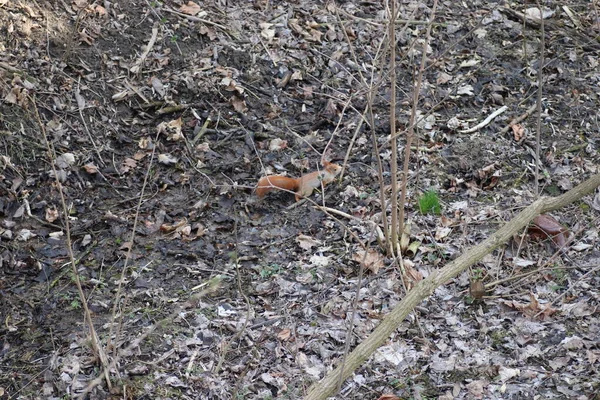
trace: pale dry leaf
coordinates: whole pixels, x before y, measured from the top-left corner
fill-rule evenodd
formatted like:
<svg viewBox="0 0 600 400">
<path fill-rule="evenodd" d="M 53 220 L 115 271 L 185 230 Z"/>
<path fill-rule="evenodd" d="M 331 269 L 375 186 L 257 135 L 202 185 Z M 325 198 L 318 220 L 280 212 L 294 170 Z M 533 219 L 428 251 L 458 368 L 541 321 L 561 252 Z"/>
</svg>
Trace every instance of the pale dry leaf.
<svg viewBox="0 0 600 400">
<path fill-rule="evenodd" d="M 465 68 L 472 67 L 478 65 L 481 61 L 480 59 L 474 58 L 472 59 L 466 60 L 462 62 L 459 64 L 459 68 Z M 469 86 L 471 85 L 466 85 Z"/>
<path fill-rule="evenodd" d="M 121 165 L 120 172 L 121 173 L 126 173 L 133 169 L 135 169 L 137 166 L 137 161 L 131 158 L 126 158 Z"/>
<path fill-rule="evenodd" d="M 64 153 L 56 158 L 55 163 L 56 167 L 61 169 L 65 169 L 69 167 L 71 165 L 75 163 L 75 156 L 71 153 Z"/>
<path fill-rule="evenodd" d="M 524 137 L 526 133 L 525 134 L 525 129 L 522 125 L 518 124 L 514 124 L 510 126 L 513 132 L 513 136 L 516 142 L 517 141 L 521 141 Z"/>
<path fill-rule="evenodd" d="M 16 238 L 16 240 L 19 241 L 27 241 L 32 238 L 37 236 L 36 234 L 31 231 L 27 229 L 22 229 L 17 233 Z"/>
<path fill-rule="evenodd" d="M 452 78 L 452 76 L 444 72 L 441 72 L 437 74 L 436 82 L 439 86 L 440 85 L 448 83 Z"/>
<path fill-rule="evenodd" d="M 141 149 L 148 150 L 152 150 L 154 147 L 154 145 L 152 141 L 153 140 L 148 137 L 142 137 L 138 142 L 138 147 Z"/>
<path fill-rule="evenodd" d="M 155 92 L 159 94 L 160 98 L 163 98 L 165 95 L 165 89 L 164 85 L 161 80 L 157 77 L 153 75 L 150 79 L 151 83 L 152 86 L 155 91 Z"/>
<path fill-rule="evenodd" d="M 513 263 L 515 266 L 522 267 L 528 267 L 534 265 L 536 265 L 537 262 L 536 261 L 523 259 L 523 258 L 516 257 L 513 259 Z"/>
<path fill-rule="evenodd" d="M 510 368 L 502 366 L 501 365 L 498 371 L 498 376 L 500 380 L 500 381 L 505 382 L 521 374 L 519 369 Z"/>
<path fill-rule="evenodd" d="M 59 216 L 58 210 L 54 207 L 47 207 L 45 211 L 45 220 L 51 223 L 55 221 Z"/>
<path fill-rule="evenodd" d="M 275 25 L 269 23 L 264 22 L 259 24 L 259 26 L 261 30 L 261 36 L 269 42 L 271 42 L 274 37 L 276 32 L 274 28 L 271 28 Z"/>
<path fill-rule="evenodd" d="M 288 143 L 287 140 L 283 140 L 279 138 L 275 138 L 269 142 L 269 150 L 272 151 L 277 151 L 282 150 L 288 147 Z"/>
<path fill-rule="evenodd" d="M 277 335 L 278 339 L 282 341 L 284 341 L 288 340 L 291 336 L 291 330 L 286 328 L 284 329 L 282 329 Z"/>
<path fill-rule="evenodd" d="M 314 256 L 311 256 L 309 261 L 313 266 L 318 267 L 325 267 L 329 265 L 330 261 L 330 257 L 328 256 L 312 255 Z"/>
<path fill-rule="evenodd" d="M 435 235 L 435 239 L 438 241 L 439 241 L 445 238 L 449 235 L 452 230 L 452 228 L 448 227 L 438 226 L 436 229 Z"/>
<path fill-rule="evenodd" d="M 177 163 L 178 162 L 178 158 L 169 154 L 163 153 L 162 153 L 158 155 L 158 162 L 165 165 L 173 165 Z"/>
<path fill-rule="evenodd" d="M 51 232 L 48 236 L 54 239 L 58 239 L 64 236 L 64 232 L 60 231 L 56 231 L 58 232 Z"/>
<path fill-rule="evenodd" d="M 528 19 L 535 20 L 540 20 L 542 15 L 543 19 L 547 19 L 553 16 L 554 15 L 554 11 L 550 9 L 544 8 L 543 12 L 541 13 L 539 8 L 537 7 L 532 7 L 525 10 L 525 15 Z"/>
<path fill-rule="evenodd" d="M 90 234 L 85 234 L 83 238 L 81 244 L 84 248 L 85 247 L 92 242 L 92 238 Z"/>
<path fill-rule="evenodd" d="M 96 174 L 98 171 L 98 167 L 95 165 L 91 163 L 87 163 L 89 164 L 85 164 L 83 167 L 88 174 Z"/>
<path fill-rule="evenodd" d="M 72 3 L 74 5 L 76 9 L 82 10 L 86 8 L 88 4 L 88 1 L 86 0 L 73 0 Z"/>
<path fill-rule="evenodd" d="M 230 102 L 236 111 L 242 114 L 246 112 L 248 109 L 244 100 L 237 97 L 238 96 L 233 96 L 230 100 Z"/>
<path fill-rule="evenodd" d="M 97 5 L 94 7 L 94 11 L 95 11 L 97 15 L 101 16 L 105 16 L 107 13 L 106 9 L 103 7 L 99 5 Z"/>
<path fill-rule="evenodd" d="M 384 259 L 382 255 L 377 251 L 370 249 L 366 252 L 363 250 L 358 250 L 353 254 L 352 259 L 360 264 L 365 268 L 371 271 L 376 274 L 384 265 Z"/>
<path fill-rule="evenodd" d="M 183 13 L 188 15 L 195 16 L 201 11 L 201 7 L 197 4 L 191 1 L 190 1 L 186 4 L 182 5 L 179 9 L 179 11 Z"/>
<path fill-rule="evenodd" d="M 597 211 L 600 211 L 600 190 L 597 190 L 597 191 L 592 202 L 592 208 Z"/>
<path fill-rule="evenodd" d="M 457 94 L 460 95 L 474 96 L 474 89 L 472 85 L 465 84 L 465 85 L 460 86 L 457 90 Z"/>
<path fill-rule="evenodd" d="M 210 151 L 210 147 L 209 143 L 205 142 L 200 144 L 199 143 L 196 147 L 196 151 L 197 150 L 201 152 L 208 152 Z"/>
<path fill-rule="evenodd" d="M 74 94 L 79 109 L 82 110 L 85 108 L 86 102 L 82 95 L 81 94 L 79 89 L 75 89 Z"/>
<path fill-rule="evenodd" d="M 301 248 L 308 251 L 309 250 L 313 247 L 318 246 L 322 243 L 320 241 L 309 236 L 304 235 L 300 234 L 296 239 L 297 242 Z"/>
<path fill-rule="evenodd" d="M 376 400 L 399 400 L 401 399 L 397 396 L 393 394 L 383 394 Z"/>
</svg>

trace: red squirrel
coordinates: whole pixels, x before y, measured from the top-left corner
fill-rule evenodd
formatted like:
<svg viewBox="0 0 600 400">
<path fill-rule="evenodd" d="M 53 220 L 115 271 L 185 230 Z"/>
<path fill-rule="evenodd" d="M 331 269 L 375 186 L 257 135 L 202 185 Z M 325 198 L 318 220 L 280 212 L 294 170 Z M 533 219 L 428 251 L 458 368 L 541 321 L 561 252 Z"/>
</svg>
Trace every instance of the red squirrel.
<svg viewBox="0 0 600 400">
<path fill-rule="evenodd" d="M 295 196 L 297 202 L 302 198 L 310 196 L 315 188 L 320 188 L 322 183 L 324 185 L 334 181 L 336 177 L 341 171 L 341 166 L 323 160 L 324 169 L 306 174 L 299 178 L 292 178 L 284 176 L 276 175 L 265 176 L 259 180 L 256 189 L 256 193 L 259 198 L 264 197 L 266 193 L 276 189 L 280 189 L 297 192 Z"/>
</svg>

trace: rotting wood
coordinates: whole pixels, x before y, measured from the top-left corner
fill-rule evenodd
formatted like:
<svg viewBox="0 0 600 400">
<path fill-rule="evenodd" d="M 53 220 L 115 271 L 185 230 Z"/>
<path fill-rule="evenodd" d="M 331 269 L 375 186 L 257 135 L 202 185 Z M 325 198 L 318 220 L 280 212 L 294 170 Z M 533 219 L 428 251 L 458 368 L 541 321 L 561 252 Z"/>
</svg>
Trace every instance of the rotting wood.
<svg viewBox="0 0 600 400">
<path fill-rule="evenodd" d="M 559 209 L 594 191 L 600 184 L 600 173 L 593 176 L 569 191 L 555 198 L 542 197 L 524 209 L 487 239 L 466 252 L 440 270 L 435 271 L 425 279 L 419 282 L 393 310 L 387 315 L 368 338 L 357 346 L 348 356 L 345 361 L 343 370 L 339 366 L 319 382 L 311 387 L 305 400 L 323 400 L 334 394 L 340 375 L 344 381 L 378 349 L 406 317 L 420 302 L 433 293 L 435 289 L 457 276 L 466 269 L 503 244 L 524 227 L 537 215 Z"/>
</svg>

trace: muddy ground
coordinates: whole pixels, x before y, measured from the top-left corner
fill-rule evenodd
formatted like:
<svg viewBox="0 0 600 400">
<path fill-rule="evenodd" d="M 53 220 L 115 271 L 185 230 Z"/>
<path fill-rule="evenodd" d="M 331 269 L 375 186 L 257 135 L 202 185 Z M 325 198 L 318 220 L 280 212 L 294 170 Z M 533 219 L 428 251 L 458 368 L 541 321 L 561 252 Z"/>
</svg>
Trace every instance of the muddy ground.
<svg viewBox="0 0 600 400">
<path fill-rule="evenodd" d="M 0 232 L 0 398 L 74 398 L 83 391 L 91 399 L 297 399 L 341 362 L 346 346 L 360 343 L 399 300 L 414 283 L 483 239 L 535 199 L 536 110 L 542 29 L 529 2 L 446 2 L 437 5 L 430 43 L 426 46 L 427 21 L 433 14 L 433 2 L 399 2 L 396 75 L 399 151 L 403 154 L 415 84 L 424 50 L 427 55 L 416 114 L 419 118 L 410 165 L 406 208 L 412 246 L 402 271 L 374 242 L 372 223 L 381 221 L 377 158 L 381 158 L 386 197 L 390 189 L 390 79 L 386 8 L 380 2 L 244 1 L 20 1 L 0 0 Z M 551 214 L 572 237 L 567 249 L 555 255 L 556 243 L 524 233 L 433 293 L 340 389 L 339 399 L 376 399 L 385 394 L 403 399 L 593 399 L 600 390 L 600 277 L 599 200 L 592 195 Z M 600 5 L 593 3 L 549 3 L 544 26 L 540 191 L 547 196 L 560 195 L 600 169 Z M 323 158 L 344 165 L 343 177 L 310 199 L 345 214 L 322 211 L 309 201 L 293 208 L 294 195 L 280 192 L 259 201 L 251 190 L 265 173 L 298 176 L 318 169 Z M 79 278 L 109 368 L 103 380 L 102 360 L 91 341 L 69 256 L 65 213 Z M 419 213 L 418 198 L 433 189 L 441 201 L 441 215 Z M 367 243 L 375 262 L 366 269 L 358 292 L 362 243 Z M 462 133 L 505 105 L 506 110 L 475 132 Z M 469 293 L 470 281 L 486 284 L 486 296 Z M 63 208 L 59 188 L 63 190 L 67 212 Z"/>
</svg>

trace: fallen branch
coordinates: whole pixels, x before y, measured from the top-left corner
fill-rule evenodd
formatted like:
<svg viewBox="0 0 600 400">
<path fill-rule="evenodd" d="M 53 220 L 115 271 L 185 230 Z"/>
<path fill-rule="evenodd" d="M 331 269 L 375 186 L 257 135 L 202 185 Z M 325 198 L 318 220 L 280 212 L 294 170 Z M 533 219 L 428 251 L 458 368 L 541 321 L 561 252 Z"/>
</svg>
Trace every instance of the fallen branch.
<svg viewBox="0 0 600 400">
<path fill-rule="evenodd" d="M 340 379 L 345 380 L 373 354 L 375 350 L 381 346 L 407 316 L 420 302 L 433 293 L 435 289 L 457 276 L 466 269 L 503 244 L 524 227 L 537 215 L 561 208 L 573 202 L 590 193 L 600 185 L 600 174 L 596 174 L 576 187 L 560 196 L 553 198 L 543 197 L 537 200 L 522 211 L 483 242 L 469 250 L 443 268 L 433 272 L 425 279 L 419 282 L 406 296 L 382 321 L 371 335 L 351 352 L 346 359 L 343 368 L 339 366 L 322 380 L 310 388 L 305 400 L 323 400 L 335 393 L 336 385 Z"/>
<path fill-rule="evenodd" d="M 502 107 L 495 111 L 491 114 L 483 121 L 475 126 L 468 129 L 462 130 L 458 132 L 462 133 L 473 133 L 486 126 L 496 117 L 508 109 L 507 105 Z"/>
<path fill-rule="evenodd" d="M 519 123 L 525 119 L 535 111 L 537 107 L 537 103 L 535 103 L 529 107 L 523 114 L 518 117 L 515 118 L 508 123 L 500 132 L 502 134 L 506 133 L 511 129 L 512 125 L 518 124 Z"/>
<path fill-rule="evenodd" d="M 156 41 L 158 32 L 158 28 L 155 26 L 152 30 L 152 36 L 149 42 L 146 46 L 143 53 L 133 66 L 130 68 L 130 72 L 135 73 L 139 73 L 148 55 L 152 49 Z"/>
</svg>

